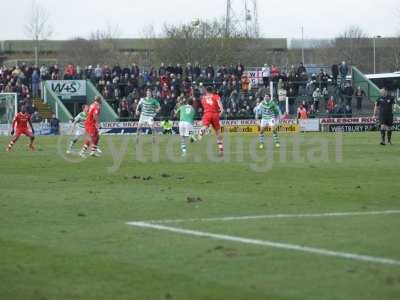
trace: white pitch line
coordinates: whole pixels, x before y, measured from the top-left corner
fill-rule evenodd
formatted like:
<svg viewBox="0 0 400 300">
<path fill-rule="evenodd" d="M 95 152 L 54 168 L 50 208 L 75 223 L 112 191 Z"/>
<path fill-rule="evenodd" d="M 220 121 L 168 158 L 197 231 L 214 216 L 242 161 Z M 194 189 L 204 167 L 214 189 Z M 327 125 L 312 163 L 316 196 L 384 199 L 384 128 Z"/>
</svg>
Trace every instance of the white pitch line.
<svg viewBox="0 0 400 300">
<path fill-rule="evenodd" d="M 158 223 L 156 224 L 170 223 L 198 222 L 221 221 L 249 220 L 260 219 L 272 219 L 295 218 L 312 218 L 335 217 L 362 216 L 371 215 L 381 215 L 400 214 L 400 210 L 387 210 L 383 211 L 378 211 L 356 212 L 341 212 L 327 213 L 305 214 L 274 214 L 266 215 L 244 216 L 216 217 L 208 218 L 199 218 L 162 220 L 155 220 L 143 221 L 149 223 Z"/>
<path fill-rule="evenodd" d="M 400 266 L 400 261 L 392 259 L 362 255 L 351 253 L 334 251 L 318 248 L 309 247 L 298 245 L 253 239 L 212 233 L 192 230 L 190 230 L 173 227 L 142 222 L 129 222 L 128 225 L 144 228 L 147 228 L 177 233 L 187 235 L 202 237 L 206 237 L 214 239 L 236 242 L 246 244 L 250 244 L 287 250 L 296 251 L 315 254 L 349 259 L 353 260 L 366 262 Z"/>
</svg>

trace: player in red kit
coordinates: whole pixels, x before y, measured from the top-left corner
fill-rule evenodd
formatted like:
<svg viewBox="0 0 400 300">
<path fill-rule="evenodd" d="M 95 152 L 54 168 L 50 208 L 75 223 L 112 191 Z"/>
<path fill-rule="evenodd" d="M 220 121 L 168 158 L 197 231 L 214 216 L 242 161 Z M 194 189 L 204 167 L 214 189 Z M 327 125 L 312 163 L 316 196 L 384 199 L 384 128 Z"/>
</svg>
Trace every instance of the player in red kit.
<svg viewBox="0 0 400 300">
<path fill-rule="evenodd" d="M 10 142 L 6 150 L 10 151 L 19 138 L 22 134 L 28 136 L 30 139 L 29 149 L 34 150 L 34 146 L 33 143 L 35 138 L 34 137 L 34 129 L 31 122 L 31 118 L 30 114 L 26 112 L 26 108 L 22 106 L 21 112 L 17 113 L 13 121 L 12 126 L 11 135 L 14 135 L 14 137 Z"/>
<path fill-rule="evenodd" d="M 91 146 L 90 156 L 99 156 L 98 149 L 99 138 L 100 138 L 99 134 L 100 122 L 101 100 L 101 96 L 96 96 L 93 103 L 89 107 L 87 118 L 84 124 L 86 132 L 89 137 L 85 140 L 83 148 L 80 152 L 80 156 L 85 157 L 85 153 Z"/>
<path fill-rule="evenodd" d="M 224 112 L 220 97 L 214 93 L 213 87 L 207 87 L 206 94 L 201 98 L 201 102 L 203 109 L 202 127 L 200 131 L 200 139 L 211 124 L 216 134 L 219 153 L 221 155 L 223 155 L 224 146 L 223 143 L 223 138 L 221 132 L 220 117 Z"/>
</svg>

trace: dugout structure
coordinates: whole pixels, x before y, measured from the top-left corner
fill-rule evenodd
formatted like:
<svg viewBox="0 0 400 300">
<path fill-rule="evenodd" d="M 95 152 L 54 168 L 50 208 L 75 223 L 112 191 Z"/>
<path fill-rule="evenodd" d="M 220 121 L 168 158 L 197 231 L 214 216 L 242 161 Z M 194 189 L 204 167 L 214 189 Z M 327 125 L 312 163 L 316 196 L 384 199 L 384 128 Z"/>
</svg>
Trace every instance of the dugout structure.
<svg viewBox="0 0 400 300">
<path fill-rule="evenodd" d="M 360 70 L 353 66 L 352 69 L 352 84 L 355 89 L 358 86 L 362 87 L 361 88 L 365 93 L 367 98 L 373 101 L 375 103 L 380 96 L 380 90 L 376 85 L 376 84 L 366 77 Z"/>
</svg>

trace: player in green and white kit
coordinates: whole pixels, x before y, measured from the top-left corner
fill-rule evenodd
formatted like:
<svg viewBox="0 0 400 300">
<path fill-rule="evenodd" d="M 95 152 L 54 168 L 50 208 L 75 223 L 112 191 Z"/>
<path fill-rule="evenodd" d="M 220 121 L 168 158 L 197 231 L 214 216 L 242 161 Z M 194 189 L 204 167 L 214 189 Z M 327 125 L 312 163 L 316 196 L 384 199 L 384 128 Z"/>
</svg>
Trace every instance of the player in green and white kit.
<svg viewBox="0 0 400 300">
<path fill-rule="evenodd" d="M 67 154 L 71 154 L 72 153 L 72 149 L 73 147 L 79 139 L 85 135 L 85 128 L 84 123 L 86 120 L 89 107 L 88 105 L 84 105 L 81 112 L 74 118 L 73 125 L 72 124 L 71 134 L 73 137 L 68 146 L 68 148 L 66 152 Z"/>
<path fill-rule="evenodd" d="M 270 95 L 266 95 L 263 101 L 259 104 L 257 108 L 261 115 L 262 116 L 260 125 L 261 129 L 260 128 L 259 143 L 259 148 L 262 149 L 264 148 L 264 134 L 268 127 L 270 127 L 272 131 L 273 137 L 274 142 L 276 147 L 280 147 L 279 138 L 277 132 L 277 127 L 279 124 L 279 119 L 282 115 L 278 105 L 271 99 Z M 256 120 L 258 117 L 256 114 Z"/>
<path fill-rule="evenodd" d="M 158 100 L 152 97 L 151 89 L 150 91 L 149 88 L 146 92 L 146 97 L 141 99 L 138 104 L 136 111 L 136 115 L 139 115 L 139 109 L 140 111 L 140 116 L 138 124 L 137 131 L 136 143 L 138 142 L 139 134 L 139 130 L 144 126 L 148 126 L 152 129 L 153 142 L 153 144 L 155 140 L 154 123 L 154 118 L 156 115 L 160 110 L 160 104 Z"/>
<path fill-rule="evenodd" d="M 186 99 L 185 98 L 182 105 L 178 107 L 174 114 L 178 115 L 179 113 L 179 132 L 181 139 L 181 146 L 182 156 L 185 156 L 187 151 L 187 144 L 186 142 L 189 137 L 191 142 L 192 142 L 196 140 L 193 134 L 194 130 L 193 131 L 193 126 L 195 114 L 195 111 L 193 107 L 190 102 Z"/>
</svg>

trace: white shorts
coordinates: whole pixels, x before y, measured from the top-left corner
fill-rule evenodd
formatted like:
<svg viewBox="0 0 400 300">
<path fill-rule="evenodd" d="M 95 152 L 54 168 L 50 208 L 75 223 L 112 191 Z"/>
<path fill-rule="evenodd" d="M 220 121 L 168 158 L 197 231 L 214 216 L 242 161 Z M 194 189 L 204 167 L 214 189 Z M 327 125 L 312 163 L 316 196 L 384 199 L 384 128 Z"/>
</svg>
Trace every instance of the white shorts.
<svg viewBox="0 0 400 300">
<path fill-rule="evenodd" d="M 193 132 L 194 131 L 193 124 L 184 121 L 180 121 L 179 124 L 179 132 L 180 136 L 186 137 L 190 136 Z"/>
<path fill-rule="evenodd" d="M 140 116 L 138 124 L 141 125 L 147 125 L 151 127 L 153 126 L 154 122 L 154 117 L 152 116 L 146 116 L 140 115 Z"/>
<path fill-rule="evenodd" d="M 85 128 L 77 127 L 74 129 L 73 136 L 77 138 L 85 135 L 86 133 Z"/>
<path fill-rule="evenodd" d="M 262 128 L 266 127 L 270 127 L 277 126 L 278 124 L 278 120 L 275 118 L 271 119 L 261 119 L 260 125 Z"/>
</svg>

